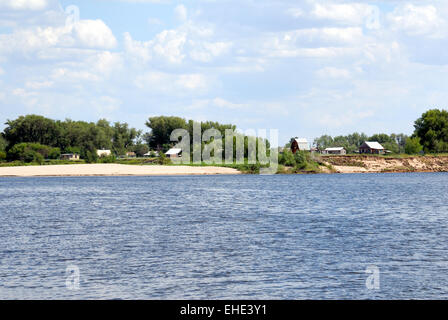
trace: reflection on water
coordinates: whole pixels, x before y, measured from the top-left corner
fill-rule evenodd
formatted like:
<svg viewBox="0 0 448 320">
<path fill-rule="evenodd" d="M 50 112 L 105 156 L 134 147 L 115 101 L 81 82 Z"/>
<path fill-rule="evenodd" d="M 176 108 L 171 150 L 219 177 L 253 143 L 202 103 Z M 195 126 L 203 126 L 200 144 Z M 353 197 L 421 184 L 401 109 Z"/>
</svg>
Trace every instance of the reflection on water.
<svg viewBox="0 0 448 320">
<path fill-rule="evenodd" d="M 24 178 L 0 178 L 0 298 L 5 299 L 246 299 L 305 299 L 448 298 L 448 202 L 448 174 L 440 173 L 421 174 L 405 174 L 246 176 L 136 177 Z M 366 286 L 366 267 L 378 266 L 380 273 L 380 290 L 369 290 Z M 69 286 L 76 277 L 76 267 L 79 272 L 79 289 Z"/>
</svg>

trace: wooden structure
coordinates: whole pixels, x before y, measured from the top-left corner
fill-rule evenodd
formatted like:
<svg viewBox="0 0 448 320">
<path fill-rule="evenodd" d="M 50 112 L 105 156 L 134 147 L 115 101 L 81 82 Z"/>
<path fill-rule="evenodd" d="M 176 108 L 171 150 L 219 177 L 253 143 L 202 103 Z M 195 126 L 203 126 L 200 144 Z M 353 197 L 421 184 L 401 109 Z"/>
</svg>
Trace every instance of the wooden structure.
<svg viewBox="0 0 448 320">
<path fill-rule="evenodd" d="M 330 155 L 346 155 L 347 152 L 346 152 L 345 148 L 341 147 L 333 147 L 331 148 L 327 148 L 321 152 L 323 153 L 321 154 Z"/>
<path fill-rule="evenodd" d="M 365 141 L 359 148 L 359 153 L 362 154 L 385 154 L 385 150 L 383 146 L 379 143 L 377 142 L 373 142 Z"/>
<path fill-rule="evenodd" d="M 306 138 L 296 138 L 292 141 L 291 146 L 291 150 L 294 155 L 297 151 L 310 151 L 310 146 Z"/>
</svg>

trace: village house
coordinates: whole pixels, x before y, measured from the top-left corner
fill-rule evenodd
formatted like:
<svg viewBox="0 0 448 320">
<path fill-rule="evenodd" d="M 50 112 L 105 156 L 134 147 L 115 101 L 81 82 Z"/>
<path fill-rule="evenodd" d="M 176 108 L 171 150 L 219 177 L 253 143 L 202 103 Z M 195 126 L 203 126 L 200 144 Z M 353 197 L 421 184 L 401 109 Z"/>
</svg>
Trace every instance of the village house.
<svg viewBox="0 0 448 320">
<path fill-rule="evenodd" d="M 332 147 L 331 148 L 327 148 L 321 152 L 323 153 L 321 154 L 330 155 L 346 155 L 347 152 L 346 152 L 345 148 L 341 147 Z"/>
<path fill-rule="evenodd" d="M 385 154 L 385 150 L 383 146 L 379 143 L 377 142 L 373 142 L 365 141 L 359 148 L 359 153 L 362 154 Z"/>
<path fill-rule="evenodd" d="M 142 156 L 146 157 L 150 157 L 152 156 L 159 157 L 159 152 L 157 151 L 150 151 L 146 153 Z"/>
<path fill-rule="evenodd" d="M 136 153 L 134 152 L 127 152 L 126 155 L 126 157 L 131 158 L 136 158 Z"/>
<path fill-rule="evenodd" d="M 298 151 L 310 151 L 310 146 L 306 138 L 296 138 L 292 141 L 291 146 L 291 150 L 294 154 Z"/>
<path fill-rule="evenodd" d="M 63 160 L 75 161 L 80 160 L 80 158 L 79 154 L 68 153 L 66 154 L 61 154 L 60 159 Z"/>
<path fill-rule="evenodd" d="M 164 154 L 168 157 L 172 159 L 174 158 L 178 158 L 182 157 L 182 149 L 177 148 L 173 148 L 169 150 Z"/>
<path fill-rule="evenodd" d="M 111 150 L 97 150 L 97 153 L 98 157 L 106 157 L 111 155 Z"/>
</svg>

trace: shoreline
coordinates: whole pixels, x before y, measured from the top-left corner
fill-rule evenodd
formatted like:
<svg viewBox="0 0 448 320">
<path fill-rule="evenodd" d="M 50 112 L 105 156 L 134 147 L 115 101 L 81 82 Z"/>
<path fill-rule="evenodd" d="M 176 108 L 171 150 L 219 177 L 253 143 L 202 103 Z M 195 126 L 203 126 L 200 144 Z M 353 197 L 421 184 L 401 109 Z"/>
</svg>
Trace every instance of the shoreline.
<svg viewBox="0 0 448 320">
<path fill-rule="evenodd" d="M 230 168 L 220 167 L 216 167 L 172 166 L 152 165 L 144 166 L 117 164 L 75 164 L 71 165 L 55 165 L 0 167 L 0 177 L 80 177 L 89 176 L 93 177 L 98 176 L 170 176 L 193 175 L 231 175 L 242 174 L 238 170 Z"/>
<path fill-rule="evenodd" d="M 420 156 L 398 157 L 383 157 L 362 155 L 348 156 L 334 156 L 321 157 L 323 161 L 334 169 L 336 173 L 346 174 L 351 173 L 396 173 L 425 172 L 448 172 L 448 156 Z"/>
<path fill-rule="evenodd" d="M 63 164 L 45 165 L 11 166 L 0 167 L 0 178 L 15 177 L 49 177 L 118 176 L 172 176 L 213 175 L 223 175 L 250 174 L 234 168 L 215 166 L 162 165 L 135 165 L 112 163 L 110 164 Z M 325 174 L 376 173 L 415 173 L 448 172 L 448 156 L 433 156 L 405 157 L 401 158 L 397 157 L 392 158 L 360 155 L 348 156 L 335 156 L 324 156 L 320 159 L 325 165 L 320 166 L 321 172 L 305 172 L 296 174 L 314 174 L 318 173 Z M 277 174 L 284 174 L 286 173 L 280 172 Z"/>
</svg>

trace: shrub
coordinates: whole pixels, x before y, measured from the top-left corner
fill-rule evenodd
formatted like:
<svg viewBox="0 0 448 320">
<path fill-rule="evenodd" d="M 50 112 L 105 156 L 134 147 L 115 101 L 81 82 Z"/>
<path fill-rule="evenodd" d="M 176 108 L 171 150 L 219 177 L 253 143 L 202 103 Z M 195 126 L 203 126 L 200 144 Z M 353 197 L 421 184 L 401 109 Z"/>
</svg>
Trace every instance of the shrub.
<svg viewBox="0 0 448 320">
<path fill-rule="evenodd" d="M 14 145 L 8 152 L 7 155 L 7 159 L 11 161 L 16 161 L 14 160 L 22 161 L 26 163 L 35 162 L 42 163 L 44 159 L 49 157 L 50 153 L 52 152 L 52 148 L 40 144 L 34 143 L 22 143 Z"/>
<path fill-rule="evenodd" d="M 296 163 L 295 160 L 294 154 L 289 150 L 285 150 L 283 154 L 280 156 L 279 163 L 285 166 L 295 166 Z"/>
<path fill-rule="evenodd" d="M 49 153 L 48 158 L 51 159 L 59 159 L 61 155 L 61 152 L 59 148 L 52 148 Z"/>
<path fill-rule="evenodd" d="M 4 151 L 0 151 L 0 161 L 2 161 L 6 160 L 6 152 Z"/>
<path fill-rule="evenodd" d="M 165 154 L 162 152 L 160 152 L 160 156 L 157 159 L 157 164 L 161 165 L 165 165 L 170 164 L 172 163 L 170 158 L 167 158 Z"/>
<path fill-rule="evenodd" d="M 96 163 L 98 160 L 98 156 L 96 152 L 93 152 L 89 150 L 88 150 L 84 153 L 83 158 L 85 159 L 86 163 Z"/>
<path fill-rule="evenodd" d="M 407 139 L 405 146 L 405 150 L 406 154 L 416 154 L 422 151 L 423 150 L 423 146 L 420 143 L 420 138 L 416 137 L 412 137 L 412 138 Z"/>
<path fill-rule="evenodd" d="M 109 155 L 111 156 L 103 156 L 99 158 L 99 162 L 102 163 L 115 163 L 116 161 L 116 157 L 113 155 Z"/>
</svg>

